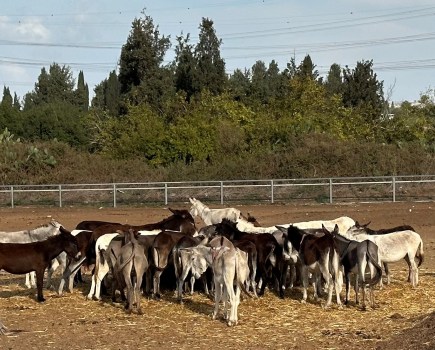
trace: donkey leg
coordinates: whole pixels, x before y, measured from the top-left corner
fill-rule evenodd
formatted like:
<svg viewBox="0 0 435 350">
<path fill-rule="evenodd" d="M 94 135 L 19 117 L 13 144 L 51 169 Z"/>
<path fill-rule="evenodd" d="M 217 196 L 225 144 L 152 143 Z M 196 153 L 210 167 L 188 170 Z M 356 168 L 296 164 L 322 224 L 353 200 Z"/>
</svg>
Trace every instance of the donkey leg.
<svg viewBox="0 0 435 350">
<path fill-rule="evenodd" d="M 160 300 L 161 296 L 160 291 L 160 278 L 163 271 L 162 269 L 157 269 L 157 267 L 155 273 L 154 271 L 153 284 L 153 293 L 154 297 L 156 300 Z"/>
<path fill-rule="evenodd" d="M 46 286 L 45 284 L 46 289 L 49 289 L 51 286 L 52 275 L 60 265 L 56 257 L 54 260 L 53 258 L 51 265 L 48 269 L 47 275 Z"/>
<path fill-rule="evenodd" d="M 346 289 L 346 293 L 345 304 L 348 305 L 350 296 L 350 274 L 351 273 L 347 272 L 345 274 Z"/>
<path fill-rule="evenodd" d="M 36 271 L 36 276 L 37 294 L 37 301 L 40 302 L 44 302 L 45 300 L 45 298 L 43 296 L 43 280 L 45 269 L 41 269 L 43 270 Z"/>
<path fill-rule="evenodd" d="M 216 281 L 215 280 L 214 286 L 215 284 L 215 306 L 214 310 L 212 314 L 212 318 L 215 319 L 217 317 L 219 309 L 219 304 L 222 298 L 222 284 Z"/>
<path fill-rule="evenodd" d="M 418 268 L 415 262 L 415 258 L 408 255 L 407 256 L 406 254 L 405 259 L 409 267 L 409 274 L 408 281 L 411 282 L 412 286 L 415 287 L 417 286 L 418 282 Z"/>
<path fill-rule="evenodd" d="M 389 285 L 390 283 L 390 272 L 388 266 L 388 264 L 387 263 L 383 263 L 386 276 L 386 284 Z"/>
</svg>

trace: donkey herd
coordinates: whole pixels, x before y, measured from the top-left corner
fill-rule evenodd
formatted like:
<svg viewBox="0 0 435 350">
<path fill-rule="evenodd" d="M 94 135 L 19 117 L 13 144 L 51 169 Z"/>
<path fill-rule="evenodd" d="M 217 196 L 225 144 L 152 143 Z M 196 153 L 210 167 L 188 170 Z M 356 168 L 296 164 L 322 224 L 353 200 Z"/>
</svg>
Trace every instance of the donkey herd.
<svg viewBox="0 0 435 350">
<path fill-rule="evenodd" d="M 423 261 L 423 241 L 411 226 L 403 226 L 373 230 L 345 216 L 335 219 L 279 224 L 264 228 L 250 214 L 246 218 L 237 208 L 211 209 L 198 199 L 190 198 L 191 210 L 169 208 L 171 215 L 159 222 L 137 226 L 103 221 L 82 221 L 70 232 L 55 221 L 34 229 L 15 232 L 0 232 L 0 269 L 13 274 L 26 274 L 26 284 L 29 288 L 35 285 L 34 278 L 36 274 L 37 300 L 43 303 L 43 281 L 45 272 L 48 268 L 46 287 L 51 287 L 51 275 L 60 265 L 63 274 L 57 290 L 59 295 L 73 289 L 75 281 L 79 280 L 82 267 L 94 267 L 87 299 L 101 300 L 101 293 L 111 280 L 111 298 L 115 302 L 119 293 L 127 312 L 143 313 L 139 302 L 144 294 L 160 300 L 162 283 L 175 289 L 177 300 L 182 303 L 184 292 L 200 288 L 208 295 L 214 295 L 215 306 L 212 315 L 214 320 L 218 315 L 220 303 L 224 304 L 224 318 L 230 327 L 238 323 L 238 307 L 242 292 L 248 297 L 261 297 L 267 288 L 276 292 L 279 297 L 284 298 L 284 290 L 298 285 L 302 290 L 302 302 L 307 302 L 307 287 L 311 284 L 316 301 L 326 292 L 326 301 L 322 307 L 330 307 L 334 292 L 337 305 L 342 306 L 340 295 L 345 281 L 345 305 L 349 302 L 351 282 L 355 291 L 355 302 L 359 305 L 359 290 L 362 289 L 362 309 L 366 308 L 366 293 L 370 294 L 370 306 L 375 307 L 373 287 L 382 284 L 382 274 L 386 274 L 386 284 L 390 282 L 388 263 L 405 259 L 409 267 L 408 281 L 416 288 L 418 281 L 418 268 Z M 200 217 L 206 226 L 197 231 L 194 217 Z M 7 334 L 7 328 L 0 322 L 0 334 Z"/>
</svg>

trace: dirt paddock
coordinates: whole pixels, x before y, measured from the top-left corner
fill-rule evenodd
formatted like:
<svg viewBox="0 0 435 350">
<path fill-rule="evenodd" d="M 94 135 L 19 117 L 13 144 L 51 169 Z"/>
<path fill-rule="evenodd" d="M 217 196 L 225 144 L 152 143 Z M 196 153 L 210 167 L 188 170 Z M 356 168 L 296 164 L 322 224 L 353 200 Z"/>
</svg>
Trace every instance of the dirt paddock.
<svg viewBox="0 0 435 350">
<path fill-rule="evenodd" d="M 357 346 L 366 349 L 435 349 L 435 202 L 423 203 L 393 203 L 326 205 L 278 205 L 238 206 L 243 213 L 250 212 L 264 226 L 283 223 L 334 218 L 345 214 L 362 223 L 371 222 L 371 228 L 382 228 L 404 224 L 412 225 L 422 236 L 424 243 L 425 259 L 420 271 L 420 284 L 415 290 L 406 282 L 407 268 L 405 260 L 391 265 L 392 284 L 376 292 L 377 308 L 363 311 L 352 302 L 349 306 L 339 310 L 335 304 L 326 310 L 313 300 L 310 288 L 308 304 L 300 304 L 301 289 L 286 290 L 285 300 L 279 299 L 273 292 L 267 291 L 264 297 L 257 299 L 244 299 L 239 306 L 239 325 L 230 329 L 222 319 L 212 320 L 210 316 L 214 303 L 200 293 L 186 297 L 183 305 L 177 304 L 171 291 L 166 292 L 160 302 L 143 298 L 143 315 L 129 315 L 124 312 L 122 304 L 113 304 L 107 296 L 101 302 L 84 300 L 89 288 L 89 277 L 71 293 L 60 297 L 52 290 L 45 290 L 46 303 L 38 304 L 35 299 L 35 290 L 28 290 L 23 285 L 24 277 L 0 272 L 0 320 L 14 333 L 0 337 L 0 349 L 166 349 L 172 348 L 187 349 L 227 348 L 232 349 L 344 349 Z M 9 231 L 35 227 L 48 222 L 52 216 L 70 230 L 81 220 L 103 220 L 134 224 L 141 224 L 159 221 L 171 213 L 165 208 L 0 208 L 0 231 Z M 187 204 L 174 208 L 189 208 Z M 59 281 L 59 276 L 55 276 L 55 286 Z M 197 223 L 200 228 L 203 224 L 198 218 Z"/>
</svg>

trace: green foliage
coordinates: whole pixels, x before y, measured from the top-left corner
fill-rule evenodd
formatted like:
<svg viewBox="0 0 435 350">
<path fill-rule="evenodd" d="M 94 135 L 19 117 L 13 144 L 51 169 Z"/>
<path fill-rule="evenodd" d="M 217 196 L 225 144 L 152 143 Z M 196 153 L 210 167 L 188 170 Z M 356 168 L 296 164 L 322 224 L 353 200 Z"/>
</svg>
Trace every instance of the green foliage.
<svg viewBox="0 0 435 350">
<path fill-rule="evenodd" d="M 120 106 L 121 102 L 120 97 L 120 84 L 118 80 L 118 77 L 115 71 L 112 71 L 109 75 L 109 77 L 97 85 L 94 90 L 95 95 L 92 101 L 92 107 L 107 111 L 108 114 L 112 116 L 117 116 L 120 112 Z"/>
<path fill-rule="evenodd" d="M 18 174 L 22 175 L 33 175 L 47 170 L 56 166 L 57 162 L 54 156 L 53 156 L 46 147 L 42 151 L 33 144 L 24 143 L 6 128 L 0 134 L 0 173 L 1 175 L 0 180 L 2 184 L 7 183 L 9 179 L 14 177 Z"/>
<path fill-rule="evenodd" d="M 56 102 L 40 104 L 28 110 L 24 110 L 22 114 L 23 119 L 27 121 L 23 128 L 24 130 L 22 136 L 27 139 L 32 140 L 49 140 L 56 139 L 77 147 L 86 147 L 88 143 L 88 139 L 86 127 L 82 122 L 83 118 L 79 108 L 68 102 Z"/>
<path fill-rule="evenodd" d="M 383 82 L 379 82 L 376 75 L 373 70 L 373 61 L 365 61 L 363 62 L 358 62 L 354 70 L 350 70 L 347 66 L 343 71 L 343 77 L 344 81 L 343 88 L 343 102 L 346 107 L 362 107 L 367 108 L 367 122 L 376 123 L 382 116 L 385 104 L 383 93 Z"/>
<path fill-rule="evenodd" d="M 332 64 L 324 83 L 309 54 L 298 65 L 293 57 L 282 72 L 274 59 L 267 64 L 259 60 L 249 69 L 238 69 L 227 79 L 224 60 L 220 54 L 221 41 L 217 36 L 211 19 L 203 18 L 199 28 L 199 39 L 196 45 L 190 44 L 190 34 L 178 36 L 174 62 L 165 66 L 163 60 L 171 44 L 170 38 L 162 35 L 150 16 L 133 20 L 131 30 L 121 50 L 118 75 L 114 69 L 108 77 L 95 87 L 95 95 L 89 110 L 89 93 L 83 71 L 78 74 L 77 87 L 70 68 L 53 63 L 49 69 L 42 68 L 34 90 L 25 95 L 22 110 L 19 99 L 5 86 L 0 107 L 0 130 L 5 130 L 0 136 L 0 169 L 3 182 L 12 180 L 42 182 L 52 179 L 62 182 L 86 178 L 69 164 L 67 157 L 75 157 L 75 164 L 96 162 L 100 168 L 106 169 L 105 162 L 116 168 L 121 164 L 126 170 L 89 170 L 87 178 L 110 179 L 142 180 L 141 170 L 148 178 L 180 180 L 193 179 L 375 175 L 426 172 L 431 171 L 435 149 L 435 97 L 433 89 L 423 93 L 418 105 L 405 104 L 387 109 L 383 94 L 383 82 L 377 80 L 372 61 L 357 62 L 355 69 L 341 68 L 339 64 Z M 17 175 L 21 172 L 26 175 L 22 179 Z M 44 177 L 43 171 L 52 170 Z M 62 171 L 65 166 L 71 171 Z"/>
<path fill-rule="evenodd" d="M 154 26 L 152 18 L 148 15 L 143 18 L 137 18 L 133 21 L 131 31 L 126 43 L 122 46 L 119 67 L 119 73 L 118 77 L 120 85 L 120 91 L 132 104 L 148 103 L 156 107 L 160 107 L 163 97 L 172 83 L 168 70 L 161 66 L 166 52 L 170 46 L 170 42 L 169 38 L 160 35 L 159 28 Z"/>
<path fill-rule="evenodd" d="M 343 92 L 343 79 L 341 73 L 342 70 L 339 64 L 333 63 L 335 64 L 332 64 L 328 73 L 325 83 L 325 87 L 329 95 L 338 94 L 336 95 L 341 95 Z"/>
<path fill-rule="evenodd" d="M 186 99 L 189 101 L 192 95 L 198 92 L 198 87 L 195 83 L 197 72 L 196 61 L 194 55 L 193 49 L 193 45 L 189 44 L 190 38 L 188 34 L 186 37 L 181 36 L 177 37 L 178 44 L 175 49 L 175 55 L 176 53 L 175 62 L 176 66 L 175 71 L 175 75 L 174 82 L 176 91 L 183 90 L 186 94 Z"/>
<path fill-rule="evenodd" d="M 35 85 L 35 90 L 25 96 L 24 110 L 29 109 L 39 105 L 44 104 L 61 101 L 64 102 L 75 103 L 74 87 L 75 83 L 72 74 L 71 68 L 67 66 L 61 66 L 54 62 L 49 68 L 49 72 L 43 67 L 39 76 L 38 81 Z"/>
<path fill-rule="evenodd" d="M 250 93 L 250 84 L 251 86 L 250 78 L 250 74 L 249 70 L 245 70 L 243 73 L 240 69 L 236 69 L 233 73 L 228 80 L 228 92 L 234 100 L 239 101 L 244 103 L 248 103 L 248 97 Z"/>
<path fill-rule="evenodd" d="M 164 149 L 167 130 L 162 119 L 156 114 L 147 105 L 140 105 L 138 106 L 130 106 L 127 114 L 120 117 L 109 117 L 105 122 L 100 125 L 98 147 L 102 153 L 106 154 L 116 159 L 124 159 L 129 158 L 142 157 L 151 164 L 157 165 L 163 163 L 165 159 Z"/>
<path fill-rule="evenodd" d="M 80 111 L 87 111 L 89 107 L 89 92 L 88 85 L 85 83 L 83 71 L 80 71 L 79 74 L 78 79 L 77 88 L 75 91 L 75 95 L 74 104 L 75 104 L 79 107 Z"/>
<path fill-rule="evenodd" d="M 197 43 L 194 53 L 197 65 L 196 70 L 197 71 L 196 75 L 197 91 L 208 90 L 214 94 L 218 94 L 224 91 L 225 86 L 227 79 L 225 71 L 225 62 L 220 55 L 220 46 L 222 42 L 217 36 L 211 19 L 203 18 L 199 28 L 200 29 L 198 45 Z"/>
</svg>

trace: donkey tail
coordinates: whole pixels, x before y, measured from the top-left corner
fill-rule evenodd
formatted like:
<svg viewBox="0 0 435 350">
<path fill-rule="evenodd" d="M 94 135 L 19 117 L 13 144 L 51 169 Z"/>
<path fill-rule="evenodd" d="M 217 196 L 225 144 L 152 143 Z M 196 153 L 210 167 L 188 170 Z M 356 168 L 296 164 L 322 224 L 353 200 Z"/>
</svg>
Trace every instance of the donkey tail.
<svg viewBox="0 0 435 350">
<path fill-rule="evenodd" d="M 175 274 L 177 278 L 181 276 L 182 272 L 182 264 L 181 255 L 177 248 L 178 247 L 174 247 L 172 251 L 173 256 L 173 260 L 174 264 Z"/>
<path fill-rule="evenodd" d="M 243 280 L 242 273 L 240 265 L 240 259 L 237 255 L 236 257 L 236 279 L 237 283 L 240 288 L 248 297 L 253 298 L 252 294 L 247 290 L 245 284 Z"/>
<path fill-rule="evenodd" d="M 367 251 L 366 256 L 368 261 L 372 263 L 375 267 L 376 271 L 376 275 L 366 282 L 369 286 L 371 286 L 375 285 L 380 282 L 380 281 L 382 277 L 382 268 L 378 261 L 378 256 L 377 251 L 378 247 L 374 244 L 370 244 L 373 242 L 369 241 L 368 242 Z M 377 249 L 373 252 L 376 254 L 372 254 L 372 252 L 369 246 L 373 246 Z"/>
<path fill-rule="evenodd" d="M 101 249 L 99 250 L 100 264 L 104 264 L 105 262 L 105 251 L 107 250 L 103 249 Z"/>
<path fill-rule="evenodd" d="M 419 261 L 417 267 L 420 267 L 422 264 L 424 260 L 424 253 L 423 246 L 423 242 L 424 241 L 420 240 L 420 244 L 419 244 L 416 256 L 418 257 Z"/>
<path fill-rule="evenodd" d="M 119 267 L 120 272 L 133 258 L 135 254 L 134 253 L 134 244 L 131 244 L 131 253 L 129 257 L 128 257 Z"/>
<path fill-rule="evenodd" d="M 159 255 L 158 251 L 156 247 L 152 247 L 152 256 L 154 264 L 154 266 L 158 269 L 160 265 L 159 264 Z"/>
</svg>

